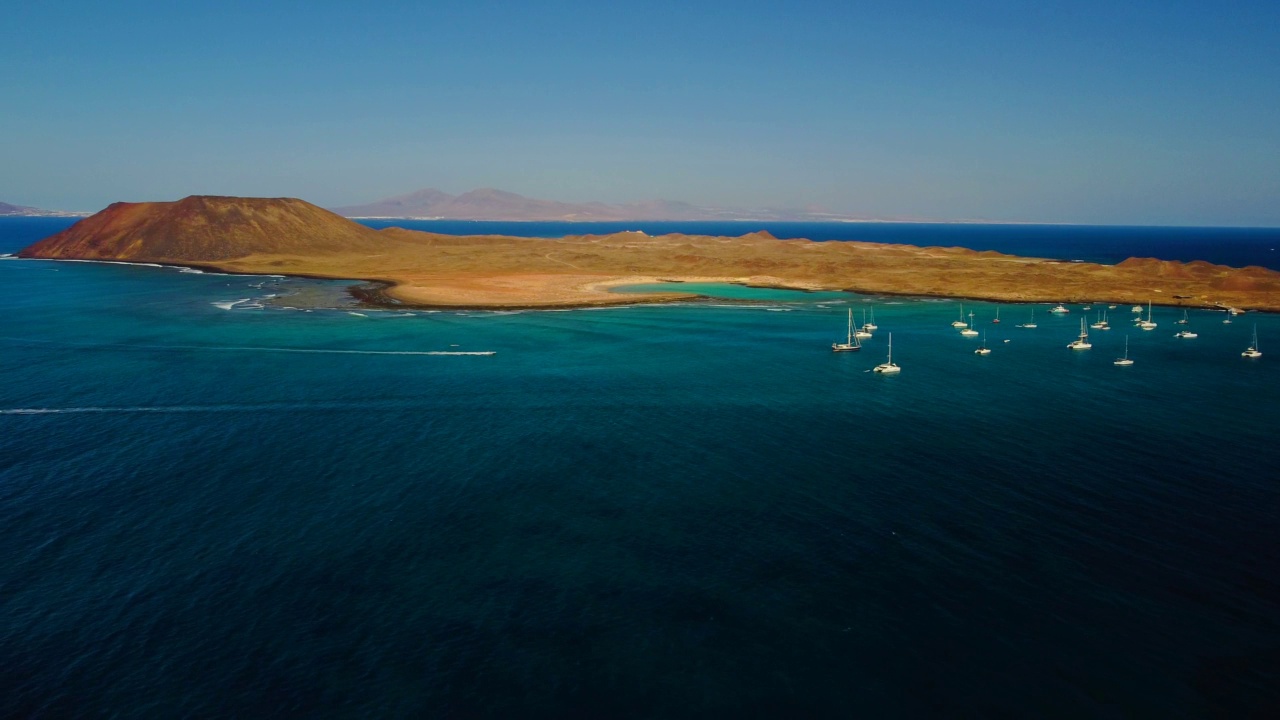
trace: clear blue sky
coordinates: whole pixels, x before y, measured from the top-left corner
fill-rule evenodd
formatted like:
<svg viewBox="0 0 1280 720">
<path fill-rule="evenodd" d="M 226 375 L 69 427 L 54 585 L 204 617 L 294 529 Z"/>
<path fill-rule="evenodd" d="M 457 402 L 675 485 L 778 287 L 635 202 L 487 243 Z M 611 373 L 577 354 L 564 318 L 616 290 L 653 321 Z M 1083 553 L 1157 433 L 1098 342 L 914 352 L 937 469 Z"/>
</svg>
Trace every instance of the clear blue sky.
<svg viewBox="0 0 1280 720">
<path fill-rule="evenodd" d="M 660 198 L 736 207 L 820 205 L 830 210 L 871 215 L 1067 222 L 1280 226 L 1280 2 L 788 2 L 281 2 L 9 3 L 0 14 L 0 200 L 49 208 L 94 210 L 116 200 L 171 199 L 198 193 L 301 197 L 323 205 L 352 204 L 431 186 L 454 193 L 486 185 L 551 200 L 616 202 Z"/>
</svg>

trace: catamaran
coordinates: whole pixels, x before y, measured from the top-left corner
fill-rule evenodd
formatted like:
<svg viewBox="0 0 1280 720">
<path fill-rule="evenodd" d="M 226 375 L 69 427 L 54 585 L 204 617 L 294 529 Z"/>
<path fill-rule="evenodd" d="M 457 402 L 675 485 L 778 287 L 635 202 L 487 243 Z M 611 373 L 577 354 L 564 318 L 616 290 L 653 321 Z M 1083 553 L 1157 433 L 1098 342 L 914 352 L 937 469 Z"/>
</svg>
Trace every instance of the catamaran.
<svg viewBox="0 0 1280 720">
<path fill-rule="evenodd" d="M 1023 328 L 1033 329 L 1038 327 L 1034 320 L 1034 308 L 1032 308 L 1031 313 L 1031 319 L 1026 323 L 1017 326 Z"/>
<path fill-rule="evenodd" d="M 964 328 L 969 325 L 964 321 L 963 304 L 960 304 L 960 319 L 951 323 L 952 326 L 958 328 Z"/>
<path fill-rule="evenodd" d="M 1253 337 L 1251 345 L 1246 350 L 1241 353 L 1242 357 L 1249 358 L 1259 358 L 1262 354 L 1258 348 L 1258 343 L 1256 323 L 1253 330 Z"/>
<path fill-rule="evenodd" d="M 969 314 L 970 320 L 968 326 L 961 330 L 960 335 L 968 337 L 976 336 L 979 334 L 973 327 L 974 323 L 973 318 L 975 313 L 971 312 Z"/>
<path fill-rule="evenodd" d="M 853 334 L 855 338 L 863 339 L 864 338 L 871 338 L 872 334 L 867 327 L 866 316 L 866 311 L 864 308 L 863 313 L 863 325 L 859 329 L 855 330 Z"/>
<path fill-rule="evenodd" d="M 857 351 L 861 349 L 860 343 L 853 330 L 852 315 L 852 309 L 848 308 L 848 326 L 846 343 L 832 343 L 832 352 L 850 352 Z"/>
<path fill-rule="evenodd" d="M 987 355 L 991 353 L 991 351 L 986 345 L 986 332 L 984 329 L 982 343 L 979 348 L 975 350 L 975 354 L 982 355 Z"/>
<path fill-rule="evenodd" d="M 1067 346 L 1071 349 L 1076 350 L 1090 349 L 1092 346 L 1088 339 L 1088 335 L 1084 319 L 1081 319 L 1080 328 L 1081 332 L 1077 340 L 1072 342 Z"/>
<path fill-rule="evenodd" d="M 1119 366 L 1129 366 L 1134 364 L 1134 361 L 1128 357 L 1128 343 L 1129 339 L 1126 333 L 1125 352 L 1123 358 L 1118 358 L 1113 361 L 1113 364 Z"/>
<path fill-rule="evenodd" d="M 900 372 L 900 367 L 892 362 L 892 333 L 889 333 L 888 350 L 888 358 L 886 362 L 876 366 L 873 370 L 875 373 L 890 374 L 895 374 Z"/>
<path fill-rule="evenodd" d="M 1189 324 L 1188 312 L 1184 308 L 1184 314 L 1183 318 L 1177 321 L 1176 320 L 1176 324 L 1185 325 Z"/>
<path fill-rule="evenodd" d="M 873 331 L 879 328 L 875 323 L 874 314 L 874 305 L 870 310 L 870 320 L 866 322 L 864 318 L 863 329 L 867 331 Z"/>
</svg>

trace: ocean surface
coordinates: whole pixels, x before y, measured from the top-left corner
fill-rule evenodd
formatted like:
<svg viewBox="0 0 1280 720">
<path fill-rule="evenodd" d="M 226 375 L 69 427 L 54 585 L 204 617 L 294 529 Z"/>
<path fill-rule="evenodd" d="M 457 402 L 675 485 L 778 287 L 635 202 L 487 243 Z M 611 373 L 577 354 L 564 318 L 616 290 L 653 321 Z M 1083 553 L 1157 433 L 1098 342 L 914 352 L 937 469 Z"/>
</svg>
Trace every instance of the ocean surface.
<svg viewBox="0 0 1280 720">
<path fill-rule="evenodd" d="M 0 717 L 70 717 L 1273 717 L 1280 693 L 1280 316 L 1190 311 L 1194 341 L 1173 338 L 1181 312 L 1155 307 L 1156 331 L 1133 328 L 1129 307 L 1109 310 L 1113 331 L 1091 331 L 1092 351 L 1065 348 L 1101 307 L 1053 317 L 1047 305 L 967 304 L 993 353 L 983 357 L 949 325 L 961 312 L 958 302 L 707 286 L 719 299 L 677 305 L 543 312 L 383 312 L 347 305 L 342 283 L 182 272 L 174 268 L 0 259 Z M 0 252 L 13 252 L 69 221 L 0 219 Z M 858 353 L 833 354 L 849 309 L 873 311 L 879 328 Z M 1185 246 L 1111 229 L 1117 246 L 1171 257 Z M 891 331 L 899 376 L 876 376 Z M 1086 254 L 1042 236 L 1040 255 Z M 1263 358 L 1242 359 L 1256 326 Z M 1133 367 L 1114 367 L 1128 335 Z M 1268 255 L 1256 242 L 1246 264 Z"/>
</svg>

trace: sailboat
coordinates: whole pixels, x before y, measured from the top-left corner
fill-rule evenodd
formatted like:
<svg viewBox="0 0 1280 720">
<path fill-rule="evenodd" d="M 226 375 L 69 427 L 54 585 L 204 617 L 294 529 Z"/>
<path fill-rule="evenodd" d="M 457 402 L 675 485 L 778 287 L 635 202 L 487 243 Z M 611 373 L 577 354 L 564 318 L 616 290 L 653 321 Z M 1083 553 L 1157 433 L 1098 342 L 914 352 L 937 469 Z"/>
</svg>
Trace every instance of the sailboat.
<svg viewBox="0 0 1280 720">
<path fill-rule="evenodd" d="M 1184 314 L 1183 318 L 1177 321 L 1176 320 L 1176 324 L 1185 325 L 1189 324 L 1188 312 L 1184 308 Z"/>
<path fill-rule="evenodd" d="M 1113 361 L 1113 364 L 1119 366 L 1129 366 L 1134 364 L 1134 361 L 1128 357 L 1128 335 L 1126 334 L 1125 352 L 1124 356 Z"/>
<path fill-rule="evenodd" d="M 979 334 L 973 327 L 974 324 L 973 319 L 974 313 L 969 313 L 970 320 L 969 325 L 960 331 L 960 335 L 968 337 L 976 336 Z"/>
<path fill-rule="evenodd" d="M 1104 313 L 1100 311 L 1098 321 L 1089 326 L 1095 329 L 1109 329 L 1109 324 L 1104 318 Z"/>
<path fill-rule="evenodd" d="M 870 310 L 870 321 L 864 321 L 863 328 L 864 330 L 871 331 L 878 329 L 878 325 L 875 324 L 874 313 L 874 305 Z"/>
<path fill-rule="evenodd" d="M 863 317 L 864 322 L 862 327 L 853 332 L 853 336 L 860 339 L 865 338 L 871 338 L 872 334 L 867 327 L 868 323 L 866 321 L 866 311 L 864 308 Z"/>
<path fill-rule="evenodd" d="M 1088 334 L 1085 325 L 1084 319 L 1082 317 L 1080 325 L 1081 332 L 1077 340 L 1074 341 L 1067 346 L 1071 349 L 1076 350 L 1090 349 L 1092 346 L 1088 339 Z"/>
<path fill-rule="evenodd" d="M 997 306 L 995 318 L 992 321 L 993 324 L 999 324 L 1001 321 L 999 317 L 999 306 Z"/>
<path fill-rule="evenodd" d="M 1144 330 L 1151 330 L 1157 328 L 1157 323 L 1153 322 L 1152 315 L 1151 303 L 1149 300 L 1148 309 L 1148 315 L 1147 320 L 1138 323 L 1139 327 Z"/>
<path fill-rule="evenodd" d="M 963 304 L 960 304 L 960 319 L 951 323 L 952 327 L 961 328 L 967 327 L 967 323 L 964 321 Z"/>
<path fill-rule="evenodd" d="M 1223 324 L 1231 324 L 1232 322 L 1232 314 L 1228 311 L 1223 321 L 1222 320 Z"/>
<path fill-rule="evenodd" d="M 852 314 L 852 309 L 848 308 L 848 326 L 846 343 L 832 343 L 832 352 L 853 352 L 861 349 L 860 343 L 853 331 Z"/>
<path fill-rule="evenodd" d="M 892 333 L 889 333 L 888 350 L 888 358 L 886 362 L 876 366 L 873 371 L 877 373 L 888 374 L 895 374 L 900 372 L 900 367 L 892 362 Z"/>
<path fill-rule="evenodd" d="M 981 346 L 975 350 L 975 354 L 982 355 L 987 355 L 991 353 L 991 351 L 986 345 L 986 331 L 984 330 L 983 334 L 983 338 Z"/>
<path fill-rule="evenodd" d="M 1249 358 L 1259 358 L 1262 354 L 1258 349 L 1258 344 L 1256 323 L 1253 330 L 1253 336 L 1252 343 L 1246 350 L 1241 353 L 1242 357 Z"/>
<path fill-rule="evenodd" d="M 1034 308 L 1032 308 L 1031 313 L 1031 319 L 1026 323 L 1017 326 L 1023 328 L 1033 329 L 1038 327 L 1034 320 Z"/>
</svg>

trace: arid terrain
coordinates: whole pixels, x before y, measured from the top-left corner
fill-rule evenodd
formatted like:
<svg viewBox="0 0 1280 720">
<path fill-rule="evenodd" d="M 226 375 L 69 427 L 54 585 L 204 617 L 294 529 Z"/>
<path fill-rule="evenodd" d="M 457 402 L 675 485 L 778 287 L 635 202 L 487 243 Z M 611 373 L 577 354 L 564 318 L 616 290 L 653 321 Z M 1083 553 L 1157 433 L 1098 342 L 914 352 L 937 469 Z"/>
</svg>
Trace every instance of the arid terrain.
<svg viewBox="0 0 1280 720">
<path fill-rule="evenodd" d="M 202 266 L 237 272 L 288 274 L 385 282 L 387 300 L 411 305 L 457 307 L 560 307 L 664 301 L 688 296 L 680 294 L 643 295 L 611 293 L 609 287 L 660 280 L 734 282 L 754 285 L 891 294 L 959 297 L 1018 302 L 1087 302 L 1144 303 L 1280 311 L 1280 273 L 1259 267 L 1233 268 L 1201 262 L 1188 263 L 1132 258 L 1116 265 L 1064 262 L 955 248 L 919 247 L 873 243 L 779 240 L 764 232 L 730 238 L 675 234 L 652 236 L 637 232 L 546 239 L 499 236 L 453 236 L 392 228 L 374 230 L 300 200 L 193 196 L 176 202 L 118 203 L 20 252 L 22 257 L 116 260 Z"/>
</svg>

